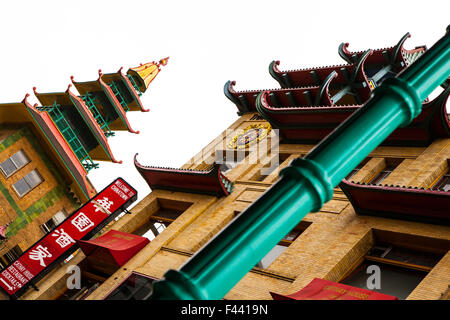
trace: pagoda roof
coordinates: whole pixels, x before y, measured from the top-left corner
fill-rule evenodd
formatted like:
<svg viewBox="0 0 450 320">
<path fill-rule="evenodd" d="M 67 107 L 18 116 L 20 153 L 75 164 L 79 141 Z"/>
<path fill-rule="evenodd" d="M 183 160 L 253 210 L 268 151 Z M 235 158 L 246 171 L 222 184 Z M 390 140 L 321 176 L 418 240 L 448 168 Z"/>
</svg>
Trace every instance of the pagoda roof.
<svg viewBox="0 0 450 320">
<path fill-rule="evenodd" d="M 396 45 L 391 47 L 378 49 L 353 52 L 348 50 L 349 43 L 342 43 L 339 47 L 338 53 L 348 64 L 330 66 L 326 67 L 317 67 L 301 69 L 281 71 L 277 68 L 281 61 L 273 61 L 269 67 L 269 71 L 273 78 L 279 82 L 282 87 L 299 87 L 315 85 L 319 85 L 322 80 L 333 71 L 337 72 L 339 76 L 334 82 L 340 83 L 344 83 L 348 82 L 348 75 L 353 75 L 359 81 L 367 81 L 367 76 L 366 72 L 375 65 L 382 66 L 390 65 L 394 67 L 394 71 L 396 74 L 404 69 L 426 50 L 426 46 L 421 46 L 411 50 L 404 49 L 404 43 L 411 36 L 407 32 Z"/>
<path fill-rule="evenodd" d="M 99 69 L 99 78 L 94 81 L 79 82 L 75 81 L 73 76 L 71 76 L 71 80 L 73 84 L 77 90 L 81 95 L 85 95 L 88 93 L 102 92 L 107 98 L 105 102 L 109 103 L 110 107 L 107 109 L 112 109 L 116 112 L 120 119 L 119 121 L 115 121 L 108 126 L 114 130 L 126 130 L 130 132 L 138 134 L 139 132 L 132 129 L 130 124 L 127 118 L 126 113 L 115 96 L 111 89 L 102 79 L 103 73 Z M 103 109 L 106 107 L 101 104 L 103 103 L 99 101 L 95 103 L 101 105 Z"/>
<path fill-rule="evenodd" d="M 421 55 L 427 49 L 424 45 L 411 50 L 404 49 L 403 44 L 411 36 L 407 32 L 396 45 L 389 48 L 352 52 L 348 50 L 348 43 L 342 43 L 338 51 L 341 57 L 348 62 L 347 64 L 282 71 L 278 69 L 279 61 L 273 61 L 269 67 L 269 72 L 276 81 L 285 89 L 290 88 L 287 92 L 282 89 L 272 89 L 268 90 L 277 99 L 278 103 L 273 102 L 277 107 L 308 106 L 325 106 L 363 104 L 369 99 L 372 89 L 384 79 L 396 75 Z M 255 101 L 259 93 L 266 90 L 254 90 L 238 91 L 234 90 L 235 81 L 228 81 L 224 87 L 224 94 L 237 106 L 239 115 L 249 112 L 255 112 Z"/>
<path fill-rule="evenodd" d="M 93 159 L 105 161 L 111 161 L 115 163 L 122 163 L 122 161 L 117 160 L 113 155 L 105 134 L 87 107 L 81 99 L 70 91 L 71 84 L 69 84 L 68 88 L 65 92 L 43 93 L 38 93 L 35 86 L 33 89 L 35 95 L 41 104 L 45 106 L 50 106 L 55 102 L 63 107 L 75 108 L 89 129 L 90 133 L 94 136 L 96 140 L 101 147 L 90 151 L 89 154 Z"/>
<path fill-rule="evenodd" d="M 233 184 L 221 171 L 221 165 L 216 163 L 208 170 L 195 170 L 185 169 L 165 168 L 150 166 L 143 166 L 136 159 L 137 153 L 134 158 L 135 167 L 146 181 L 149 186 L 152 190 L 159 189 L 174 191 L 194 193 L 213 195 L 219 197 L 228 195 L 232 192 Z"/>
<path fill-rule="evenodd" d="M 355 111 L 359 109 L 361 105 L 299 107 L 276 107 L 269 101 L 271 96 L 272 91 L 265 91 L 260 94 L 256 103 L 256 108 L 260 115 L 269 122 L 274 129 L 279 129 L 282 138 L 285 143 L 316 143 L 320 141 L 335 129 L 338 125 L 344 121 Z M 422 110 L 419 116 L 408 126 L 404 128 L 397 128 L 383 143 L 383 145 L 392 145 L 425 146 L 435 139 L 440 138 L 446 138 L 450 137 L 450 125 L 446 108 L 446 104 L 450 91 L 450 87 L 447 87 L 441 94 L 431 101 L 424 102 L 422 105 Z"/>
<path fill-rule="evenodd" d="M 42 112 L 36 109 L 37 105 L 32 106 L 27 100 L 29 94 L 27 94 L 21 103 L 10 103 L 0 104 L 0 123 L 30 123 L 34 133 L 38 136 L 43 146 L 47 146 L 53 155 L 66 171 L 70 180 L 74 181 L 83 201 L 87 200 L 94 196 L 96 192 L 91 185 L 87 178 L 87 172 L 50 117 L 46 112 Z"/>
<path fill-rule="evenodd" d="M 423 53 L 428 49 L 425 45 L 415 47 L 414 49 L 405 49 L 404 44 L 407 39 L 411 37 L 409 32 L 403 36 L 395 46 L 384 48 L 376 49 L 372 49 L 373 53 L 368 61 L 367 59 L 367 64 L 385 63 L 387 57 L 393 60 L 391 62 L 401 69 L 396 72 L 399 72 L 403 69 L 408 66 L 413 62 Z M 340 56 L 346 61 L 350 63 L 356 60 L 363 55 L 365 51 L 355 51 L 353 52 L 348 50 L 349 43 L 342 43 L 339 47 L 338 51 Z"/>
<path fill-rule="evenodd" d="M 123 66 L 115 73 L 108 73 L 102 74 L 101 78 L 104 82 L 108 84 L 114 81 L 121 81 L 125 86 L 130 95 L 133 97 L 133 101 L 128 104 L 130 111 L 137 111 L 148 112 L 150 109 L 145 109 L 139 96 L 127 76 L 122 73 Z"/>
<path fill-rule="evenodd" d="M 337 104 L 333 103 L 332 93 L 344 88 L 347 85 L 353 86 L 353 90 L 357 92 L 358 99 L 363 103 L 370 98 L 371 90 L 368 80 L 362 68 L 363 63 L 371 53 L 369 50 L 360 60 L 357 65 L 352 64 L 329 67 L 299 70 L 298 72 L 305 81 L 299 81 L 294 84 L 284 86 L 280 89 L 266 89 L 239 91 L 234 90 L 235 81 L 228 81 L 224 87 L 224 94 L 229 99 L 237 106 L 239 115 L 249 112 L 256 112 L 256 98 L 260 92 L 269 91 L 271 96 L 275 96 L 273 103 L 278 107 L 303 106 L 312 106 L 316 105 L 327 106 L 342 105 L 342 102 Z M 353 95 L 355 94 L 347 93 Z"/>
<path fill-rule="evenodd" d="M 356 213 L 362 215 L 376 216 L 394 219 L 401 219 L 429 223 L 434 223 L 442 225 L 450 225 L 450 192 L 440 191 L 421 188 L 416 188 L 400 186 L 361 184 L 348 181 L 344 179 L 339 185 L 351 203 Z"/>
<path fill-rule="evenodd" d="M 373 50 L 368 50 L 354 63 L 322 67 L 318 67 L 294 70 L 280 71 L 277 66 L 280 64 L 280 61 L 272 61 L 269 67 L 269 72 L 280 84 L 284 88 L 290 88 L 314 86 L 320 86 L 332 73 L 336 74 L 332 83 L 336 89 L 340 88 L 351 83 L 355 82 L 355 89 L 361 97 L 362 101 L 366 101 L 370 96 L 371 89 L 366 75 L 364 71 L 364 65 L 369 58 L 373 54 Z"/>
</svg>

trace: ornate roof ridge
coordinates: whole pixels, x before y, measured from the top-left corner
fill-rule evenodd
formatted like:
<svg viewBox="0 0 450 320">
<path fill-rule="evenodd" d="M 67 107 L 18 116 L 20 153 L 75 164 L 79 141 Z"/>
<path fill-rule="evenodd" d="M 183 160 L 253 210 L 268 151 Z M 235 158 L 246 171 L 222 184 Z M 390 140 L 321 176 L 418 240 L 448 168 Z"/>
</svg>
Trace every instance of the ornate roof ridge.
<svg viewBox="0 0 450 320">
<path fill-rule="evenodd" d="M 237 93 L 235 94 L 244 93 L 250 93 L 252 92 L 259 93 L 263 91 L 271 91 L 276 90 L 280 91 L 283 90 L 302 89 L 312 89 L 319 88 L 319 86 L 312 86 L 298 87 L 281 88 L 263 89 L 243 90 L 241 90 L 237 91 L 233 88 L 236 83 L 236 81 L 234 80 L 232 81 L 230 80 L 226 83 L 230 82 L 230 88 L 233 90 L 232 93 Z"/>
<path fill-rule="evenodd" d="M 141 164 L 137 161 L 137 157 L 138 153 L 136 153 L 134 157 L 134 163 L 141 168 L 158 170 L 159 171 L 173 171 L 191 173 L 207 174 L 214 170 L 215 165 L 216 166 L 220 166 L 220 164 L 214 163 L 212 164 L 210 169 L 205 170 L 201 170 L 187 169 L 170 167 L 154 166 L 143 165 Z"/>
<path fill-rule="evenodd" d="M 295 109 L 324 109 L 328 108 L 333 109 L 342 109 L 355 107 L 361 107 L 364 105 L 352 105 L 348 104 L 342 105 L 326 105 L 306 106 L 308 105 L 302 106 L 296 106 L 278 107 L 274 107 L 270 105 L 264 95 L 270 92 L 271 91 L 266 90 L 265 92 L 262 92 L 263 94 L 262 98 L 264 99 L 265 103 L 262 104 L 263 107 L 268 110 L 274 110 Z"/>
<path fill-rule="evenodd" d="M 275 64 L 274 67 L 275 71 L 277 71 L 281 73 L 298 72 L 305 71 L 309 71 L 325 69 L 329 68 L 348 67 L 354 66 L 354 64 L 342 64 L 330 65 L 319 67 L 302 68 L 298 69 L 279 70 L 275 65 L 279 65 L 280 63 L 280 61 L 278 60 L 274 60 Z"/>
<path fill-rule="evenodd" d="M 165 167 L 145 166 L 141 165 L 137 160 L 137 154 L 135 154 L 134 159 L 135 166 L 138 171 L 146 181 L 150 188 L 171 190 L 176 191 L 197 193 L 210 194 L 221 196 L 230 194 L 233 189 L 233 182 L 228 179 L 221 171 L 221 164 L 215 163 L 207 170 L 203 170 L 181 169 Z M 182 177 L 178 176 L 176 180 L 172 177 L 177 174 L 180 175 L 185 175 Z"/>
<path fill-rule="evenodd" d="M 358 55 L 363 53 L 368 49 L 364 50 L 356 51 L 351 51 L 347 49 L 349 45 L 349 43 L 347 42 L 345 43 L 344 44 L 344 48 L 347 52 L 347 53 L 352 55 L 354 54 L 358 54 Z M 369 49 L 372 50 L 374 52 L 384 51 L 386 50 L 390 50 L 394 48 L 395 48 L 396 45 L 393 46 L 380 48 L 374 49 Z"/>
<path fill-rule="evenodd" d="M 411 190 L 424 191 L 432 193 L 443 194 L 450 194 L 450 191 L 434 190 L 430 188 L 421 187 L 413 186 L 408 186 L 397 184 L 375 184 L 363 182 L 350 181 L 343 178 L 342 183 L 349 185 L 355 185 L 369 187 L 373 187 L 381 189 L 391 188 L 396 189 L 402 189 Z"/>
</svg>

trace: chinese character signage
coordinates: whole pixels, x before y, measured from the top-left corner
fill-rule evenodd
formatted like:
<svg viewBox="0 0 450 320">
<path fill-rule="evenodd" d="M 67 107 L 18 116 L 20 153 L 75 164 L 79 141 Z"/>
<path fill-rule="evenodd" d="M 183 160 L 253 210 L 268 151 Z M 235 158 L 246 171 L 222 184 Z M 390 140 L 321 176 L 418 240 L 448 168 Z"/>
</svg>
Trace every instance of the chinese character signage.
<svg viewBox="0 0 450 320">
<path fill-rule="evenodd" d="M 9 295 L 13 298 L 16 298 L 22 294 L 28 286 L 35 282 L 48 272 L 51 268 L 66 258 L 74 251 L 79 248 L 75 240 L 88 240 L 137 199 L 137 191 L 130 186 L 123 179 L 119 178 L 112 183 L 80 208 L 73 213 L 63 222 L 23 253 L 17 260 L 12 263 L 0 273 L 0 287 Z"/>
</svg>

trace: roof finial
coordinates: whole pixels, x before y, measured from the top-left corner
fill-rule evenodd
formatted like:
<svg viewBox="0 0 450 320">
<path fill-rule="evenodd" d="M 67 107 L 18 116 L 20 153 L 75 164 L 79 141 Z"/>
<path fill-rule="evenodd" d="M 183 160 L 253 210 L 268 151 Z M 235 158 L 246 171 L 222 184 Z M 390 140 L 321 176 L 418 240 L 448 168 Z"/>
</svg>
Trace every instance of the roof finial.
<svg viewBox="0 0 450 320">
<path fill-rule="evenodd" d="M 169 56 L 167 57 L 162 59 L 158 62 L 158 66 L 161 65 L 165 66 L 166 65 L 167 65 L 169 57 L 170 58 Z"/>
</svg>

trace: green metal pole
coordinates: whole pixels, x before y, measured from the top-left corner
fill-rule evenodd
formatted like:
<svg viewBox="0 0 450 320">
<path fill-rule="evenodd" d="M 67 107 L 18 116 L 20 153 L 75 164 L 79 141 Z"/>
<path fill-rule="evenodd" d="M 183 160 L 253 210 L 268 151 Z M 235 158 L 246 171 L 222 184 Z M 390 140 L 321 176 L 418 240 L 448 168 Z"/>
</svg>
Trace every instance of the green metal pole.
<svg viewBox="0 0 450 320">
<path fill-rule="evenodd" d="M 420 114 L 423 100 L 438 86 L 450 76 L 450 25 L 446 35 L 401 74 L 397 78 L 387 79 L 379 88 L 375 89 L 370 100 L 312 150 L 304 159 L 300 158 L 293 160 L 291 164 L 280 172 L 281 178 L 258 199 L 236 218 L 177 271 L 173 270 L 167 271 L 163 279 L 154 283 L 152 299 L 220 299 L 297 224 L 311 211 L 319 211 L 323 204 L 332 198 L 334 187 L 373 150 L 389 136 L 397 127 L 409 125 L 414 118 Z"/>
</svg>

